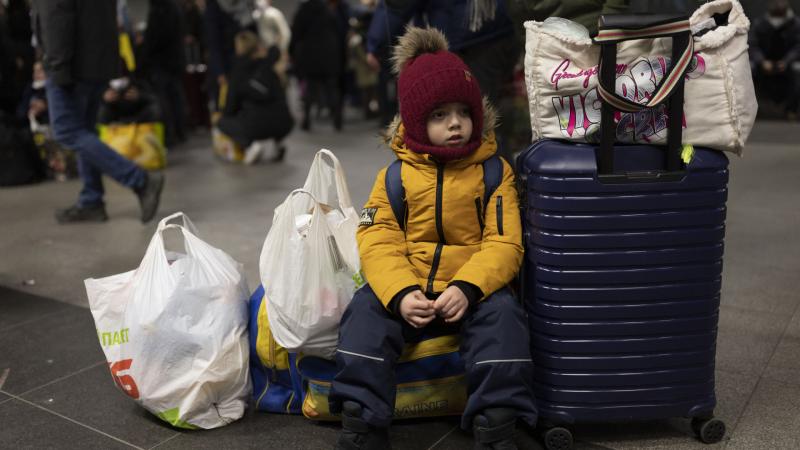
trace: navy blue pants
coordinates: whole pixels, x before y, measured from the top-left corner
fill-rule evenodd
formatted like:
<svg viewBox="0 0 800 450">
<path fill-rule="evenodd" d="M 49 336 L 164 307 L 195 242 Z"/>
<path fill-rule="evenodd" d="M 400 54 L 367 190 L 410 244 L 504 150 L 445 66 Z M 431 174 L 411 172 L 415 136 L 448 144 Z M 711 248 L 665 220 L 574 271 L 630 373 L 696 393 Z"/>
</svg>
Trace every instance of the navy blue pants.
<svg viewBox="0 0 800 450">
<path fill-rule="evenodd" d="M 496 407 L 515 408 L 519 418 L 534 426 L 537 416 L 533 392 L 533 365 L 531 361 L 527 321 L 522 307 L 507 288 L 496 292 L 470 309 L 460 323 L 461 342 L 460 353 L 465 365 L 468 394 L 467 406 L 462 416 L 462 428 L 470 430 L 473 416 L 487 408 Z M 333 382 L 329 398 L 331 412 L 340 412 L 342 402 L 349 400 L 358 402 L 365 409 L 361 418 L 374 427 L 387 427 L 392 421 L 396 392 L 395 368 L 406 341 L 421 333 L 403 319 L 387 311 L 368 284 L 357 292 L 342 318 L 336 360 L 338 370 Z"/>
</svg>

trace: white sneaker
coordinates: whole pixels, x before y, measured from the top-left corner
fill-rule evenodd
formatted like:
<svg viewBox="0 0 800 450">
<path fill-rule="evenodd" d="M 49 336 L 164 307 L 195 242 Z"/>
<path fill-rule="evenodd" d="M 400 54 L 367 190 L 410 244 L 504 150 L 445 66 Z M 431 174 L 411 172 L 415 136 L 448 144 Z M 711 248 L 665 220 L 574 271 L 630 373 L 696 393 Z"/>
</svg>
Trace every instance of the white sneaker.
<svg viewBox="0 0 800 450">
<path fill-rule="evenodd" d="M 259 161 L 264 150 L 264 147 L 260 141 L 255 141 L 249 145 L 245 152 L 244 159 L 244 163 L 248 165 L 252 165 Z"/>
</svg>

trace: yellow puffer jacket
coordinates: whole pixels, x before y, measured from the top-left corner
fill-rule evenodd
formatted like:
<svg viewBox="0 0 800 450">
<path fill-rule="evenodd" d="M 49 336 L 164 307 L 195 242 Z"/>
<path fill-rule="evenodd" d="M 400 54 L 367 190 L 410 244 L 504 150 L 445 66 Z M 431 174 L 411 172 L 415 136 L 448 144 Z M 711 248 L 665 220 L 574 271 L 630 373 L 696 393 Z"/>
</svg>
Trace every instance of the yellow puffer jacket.
<svg viewBox="0 0 800 450">
<path fill-rule="evenodd" d="M 485 107 L 485 124 L 482 144 L 470 157 L 440 165 L 430 160 L 428 155 L 415 153 L 406 147 L 403 141 L 403 127 L 397 120 L 389 134 L 391 148 L 402 161 L 401 176 L 407 199 L 407 221 L 405 234 L 397 223 L 385 189 L 385 168 L 379 172 L 369 199 L 362 212 L 362 220 L 357 233 L 362 268 L 368 282 L 383 304 L 387 307 L 394 296 L 409 286 L 418 286 L 426 293 L 440 293 L 453 281 L 460 280 L 478 286 L 486 297 L 510 282 L 519 270 L 523 254 L 521 224 L 513 171 L 504 160 L 502 182 L 491 197 L 484 213 L 483 208 L 484 191 L 482 162 L 495 153 L 496 143 L 493 130 L 495 121 L 491 108 Z"/>
</svg>

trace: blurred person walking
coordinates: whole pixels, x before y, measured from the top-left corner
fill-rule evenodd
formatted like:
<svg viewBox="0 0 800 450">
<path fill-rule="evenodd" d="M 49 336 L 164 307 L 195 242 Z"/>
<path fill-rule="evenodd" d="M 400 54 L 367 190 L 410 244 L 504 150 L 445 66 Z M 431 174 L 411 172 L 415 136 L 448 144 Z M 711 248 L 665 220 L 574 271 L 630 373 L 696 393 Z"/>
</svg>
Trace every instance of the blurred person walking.
<svg viewBox="0 0 800 450">
<path fill-rule="evenodd" d="M 183 32 L 184 46 L 187 64 L 202 64 L 205 58 L 205 43 L 203 17 L 203 12 L 198 5 L 196 0 L 181 0 L 180 4 L 183 26 Z"/>
<path fill-rule="evenodd" d="M 291 39 L 291 30 L 282 12 L 277 8 L 272 5 L 272 0 L 256 0 L 256 8 L 253 14 L 258 30 L 258 34 L 263 44 L 269 49 L 274 46 L 280 51 L 280 56 L 274 68 L 284 85 L 286 84 L 286 72 L 288 68 L 289 60 L 289 46 Z"/>
<path fill-rule="evenodd" d="M 339 1 L 313 0 L 305 0 L 299 7 L 293 19 L 291 34 L 290 53 L 297 75 L 305 85 L 303 92 L 303 116 L 301 126 L 302 130 L 310 130 L 311 124 L 311 104 L 326 105 L 331 112 L 334 127 L 338 132 L 342 127 L 342 92 L 340 78 L 344 69 L 344 38 L 340 32 L 338 13 Z"/>
<path fill-rule="evenodd" d="M 483 0 L 387 0 L 379 2 L 369 30 L 367 43 L 368 61 L 373 67 L 381 72 L 381 84 L 388 83 L 382 87 L 383 109 L 388 105 L 393 106 L 389 100 L 395 92 L 394 81 L 387 75 L 386 54 L 396 37 L 402 33 L 407 23 L 412 22 L 416 25 L 427 25 L 442 31 L 450 44 L 450 49 L 464 61 L 477 80 L 483 94 L 498 108 L 501 118 L 510 116 L 506 103 L 502 100 L 503 88 L 513 80 L 514 69 L 524 47 L 515 39 L 513 25 L 507 13 L 507 1 Z M 509 159 L 512 152 L 505 143 L 510 140 L 506 135 L 508 125 L 502 125 L 497 129 L 498 153 Z M 381 111 L 383 120 L 390 111 Z"/>
<path fill-rule="evenodd" d="M 203 13 L 196 0 L 182 0 L 181 5 L 184 24 L 184 49 L 186 60 L 186 69 L 183 75 L 184 92 L 186 100 L 188 125 L 193 128 L 198 127 L 208 128 L 210 124 L 210 116 L 209 105 L 206 56 L 204 30 Z"/>
<path fill-rule="evenodd" d="M 233 67 L 235 56 L 234 40 L 237 33 L 244 30 L 257 31 L 253 18 L 254 0 L 205 0 L 205 8 L 203 12 L 205 43 L 208 54 L 209 94 L 215 104 L 219 101 L 219 90 L 227 86 L 228 78 Z M 221 106 L 216 104 L 217 111 Z"/>
<path fill-rule="evenodd" d="M 43 56 L 43 63 L 47 77 L 46 90 L 51 125 L 56 141 L 77 152 L 80 175 L 83 183 L 77 202 L 72 206 L 56 213 L 58 223 L 83 222 L 99 222 L 108 220 L 103 199 L 104 193 L 102 175 L 106 174 L 121 184 L 133 190 L 139 199 L 142 223 L 150 221 L 156 214 L 164 181 L 163 173 L 145 171 L 117 153 L 99 140 L 94 131 L 100 99 L 108 81 L 117 75 L 120 62 L 115 2 L 82 0 L 33 0 L 32 20 L 37 41 Z"/>
<path fill-rule="evenodd" d="M 800 89 L 798 89 L 797 76 L 793 69 L 794 64 L 800 62 L 800 21 L 786 0 L 774 0 L 769 3 L 767 13 L 755 20 L 750 30 L 749 41 L 751 66 L 757 91 L 776 103 L 783 106 L 786 117 L 793 120 L 797 118 Z"/>
<path fill-rule="evenodd" d="M 379 112 L 378 88 L 379 82 L 379 73 L 375 71 L 367 60 L 366 41 L 367 32 L 374 12 L 374 4 L 372 5 L 365 5 L 361 8 L 356 10 L 351 21 L 351 31 L 347 41 L 347 67 L 353 72 L 355 87 L 357 91 L 355 97 L 363 109 L 365 119 L 375 118 Z"/>
<path fill-rule="evenodd" d="M 16 68 L 17 64 L 14 51 L 9 28 L 9 19 L 4 4 L 0 1 L 0 113 L 4 112 L 12 115 L 19 100 L 19 88 L 16 82 Z"/>
<path fill-rule="evenodd" d="M 573 0 L 551 1 L 529 0 L 509 0 L 509 16 L 513 18 L 515 30 L 519 41 L 524 43 L 525 37 L 524 22 L 529 20 L 542 21 L 550 17 L 557 17 L 567 19 L 579 23 L 588 29 L 591 35 L 597 34 L 599 16 L 603 14 L 619 14 L 628 12 L 631 2 L 630 0 Z"/>
<path fill-rule="evenodd" d="M 35 59 L 35 53 L 31 43 L 32 31 L 30 17 L 30 7 L 25 0 L 7 0 L 8 34 L 8 38 L 15 64 L 15 94 L 19 95 L 27 84 L 31 82 L 31 76 Z"/>
<path fill-rule="evenodd" d="M 186 64 L 183 44 L 184 40 L 182 15 L 176 0 L 150 0 L 147 24 L 140 53 L 141 59 L 140 68 L 150 82 L 160 102 L 165 127 L 166 145 L 171 146 L 186 141 L 185 123 L 184 92 L 182 78 Z"/>
<path fill-rule="evenodd" d="M 422 17 L 429 27 L 436 28 L 443 32 L 449 42 L 451 51 L 457 54 L 468 66 L 477 79 L 483 94 L 487 96 L 492 103 L 496 103 L 501 85 L 510 79 L 514 65 L 519 57 L 522 47 L 514 40 L 512 23 L 507 14 L 505 1 L 483 0 L 391 0 L 379 2 L 368 35 L 367 48 L 369 60 L 377 70 L 378 56 L 386 52 L 396 37 L 403 33 L 405 26 L 413 20 L 416 25 L 425 25 L 418 23 Z"/>
</svg>

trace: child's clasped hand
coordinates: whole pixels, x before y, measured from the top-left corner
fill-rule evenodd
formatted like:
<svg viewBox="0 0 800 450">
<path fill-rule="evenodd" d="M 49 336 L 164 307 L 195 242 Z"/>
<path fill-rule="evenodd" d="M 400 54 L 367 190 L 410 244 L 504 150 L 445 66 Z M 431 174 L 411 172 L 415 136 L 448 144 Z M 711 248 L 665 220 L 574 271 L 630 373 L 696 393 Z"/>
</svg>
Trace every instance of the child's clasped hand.
<svg viewBox="0 0 800 450">
<path fill-rule="evenodd" d="M 402 299 L 399 307 L 399 311 L 402 317 L 411 325 L 416 328 L 421 328 L 429 324 L 437 315 L 443 318 L 447 323 L 459 321 L 468 309 L 469 303 L 464 293 L 457 286 L 450 286 L 434 301 L 429 300 L 421 291 L 417 290 L 405 295 Z"/>
<path fill-rule="evenodd" d="M 421 291 L 415 290 L 405 295 L 401 300 L 399 310 L 402 317 L 411 325 L 416 328 L 421 328 L 425 326 L 435 318 L 436 312 L 432 301 L 428 300 Z"/>
<path fill-rule="evenodd" d="M 450 286 L 434 301 L 433 306 L 436 314 L 443 318 L 448 323 L 457 321 L 461 319 L 469 306 L 469 303 L 467 298 L 460 288 L 454 286 Z"/>
</svg>

